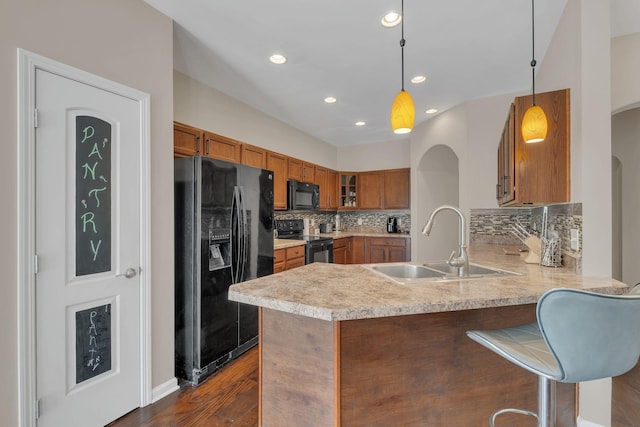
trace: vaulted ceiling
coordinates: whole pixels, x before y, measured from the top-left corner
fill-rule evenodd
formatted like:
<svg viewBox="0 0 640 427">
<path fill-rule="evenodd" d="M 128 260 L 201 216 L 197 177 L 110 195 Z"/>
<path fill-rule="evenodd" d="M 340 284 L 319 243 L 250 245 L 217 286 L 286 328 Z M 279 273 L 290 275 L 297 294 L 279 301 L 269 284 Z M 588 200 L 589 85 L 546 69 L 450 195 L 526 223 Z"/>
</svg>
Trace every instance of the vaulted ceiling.
<svg viewBox="0 0 640 427">
<path fill-rule="evenodd" d="M 181 72 L 327 143 L 343 146 L 407 138 L 390 132 L 389 115 L 393 99 L 401 87 L 401 27 L 385 28 L 380 23 L 382 16 L 390 10 L 400 11 L 400 0 L 232 0 L 144 0 L 174 20 L 174 68 Z M 412 95 L 416 108 L 416 124 L 433 117 L 424 111 L 435 107 L 440 113 L 468 100 L 500 94 L 531 90 L 531 2 L 527 0 L 406 0 L 404 4 L 405 68 L 405 89 Z M 542 62 L 567 0 L 535 0 L 535 47 L 538 64 Z M 640 31 L 640 3 L 636 0 L 612 0 L 612 37 Z M 275 66 L 268 59 L 274 53 L 286 55 L 287 63 Z M 424 75 L 428 79 L 424 83 L 414 84 L 409 81 L 414 75 Z M 323 101 L 331 95 L 338 100 L 331 105 Z M 365 126 L 355 126 L 356 121 L 365 121 Z"/>
</svg>

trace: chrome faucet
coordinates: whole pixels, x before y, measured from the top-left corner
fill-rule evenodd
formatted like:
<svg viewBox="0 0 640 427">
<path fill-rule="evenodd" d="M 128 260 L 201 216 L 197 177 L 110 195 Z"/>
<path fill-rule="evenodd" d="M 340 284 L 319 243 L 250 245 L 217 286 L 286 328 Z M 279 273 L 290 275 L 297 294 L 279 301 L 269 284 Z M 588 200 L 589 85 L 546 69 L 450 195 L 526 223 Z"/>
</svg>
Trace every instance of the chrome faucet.
<svg viewBox="0 0 640 427">
<path fill-rule="evenodd" d="M 462 212 L 457 208 L 446 204 L 435 209 L 431 214 L 427 222 L 422 229 L 422 234 L 426 236 L 430 235 L 435 216 L 442 210 L 452 210 L 458 215 L 460 228 L 459 233 L 459 252 L 457 257 L 455 256 L 456 252 L 454 250 L 447 261 L 447 264 L 453 267 L 457 267 L 459 277 L 464 277 L 469 275 L 469 263 L 467 249 L 466 224 L 465 218 Z"/>
</svg>

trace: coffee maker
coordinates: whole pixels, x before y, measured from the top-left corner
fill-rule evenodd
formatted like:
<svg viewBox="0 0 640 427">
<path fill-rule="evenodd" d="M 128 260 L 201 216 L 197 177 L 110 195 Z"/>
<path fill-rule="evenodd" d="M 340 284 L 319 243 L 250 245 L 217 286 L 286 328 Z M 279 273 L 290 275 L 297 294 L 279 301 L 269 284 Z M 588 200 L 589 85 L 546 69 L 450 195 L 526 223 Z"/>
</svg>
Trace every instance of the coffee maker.
<svg viewBox="0 0 640 427">
<path fill-rule="evenodd" d="M 387 232 L 390 233 L 397 233 L 398 231 L 397 218 L 393 217 L 389 217 L 387 221 Z"/>
</svg>

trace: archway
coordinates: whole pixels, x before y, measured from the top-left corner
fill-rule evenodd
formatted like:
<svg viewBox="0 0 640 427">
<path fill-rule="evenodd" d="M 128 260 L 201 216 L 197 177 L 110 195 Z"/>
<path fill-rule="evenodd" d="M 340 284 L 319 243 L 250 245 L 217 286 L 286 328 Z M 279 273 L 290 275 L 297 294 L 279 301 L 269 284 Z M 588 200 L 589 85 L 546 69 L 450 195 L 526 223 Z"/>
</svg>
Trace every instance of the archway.
<svg viewBox="0 0 640 427">
<path fill-rule="evenodd" d="M 415 219 L 418 232 L 422 229 L 432 211 L 439 206 L 445 204 L 459 206 L 459 163 L 458 158 L 451 148 L 445 145 L 436 145 L 429 149 L 421 159 L 417 169 L 417 215 Z M 435 221 L 431 235 L 427 237 L 419 233 L 414 237 L 418 240 L 416 245 L 417 253 L 412 259 L 419 261 L 447 259 L 452 251 L 458 249 L 458 218 L 450 212 L 442 212 Z"/>
<path fill-rule="evenodd" d="M 612 115 L 612 183 L 613 255 L 613 277 L 631 285 L 640 282 L 640 266 L 637 262 L 637 255 L 640 250 L 640 224 L 637 219 L 640 211 L 640 194 L 637 190 L 640 180 L 640 124 L 640 108 L 632 108 Z"/>
</svg>

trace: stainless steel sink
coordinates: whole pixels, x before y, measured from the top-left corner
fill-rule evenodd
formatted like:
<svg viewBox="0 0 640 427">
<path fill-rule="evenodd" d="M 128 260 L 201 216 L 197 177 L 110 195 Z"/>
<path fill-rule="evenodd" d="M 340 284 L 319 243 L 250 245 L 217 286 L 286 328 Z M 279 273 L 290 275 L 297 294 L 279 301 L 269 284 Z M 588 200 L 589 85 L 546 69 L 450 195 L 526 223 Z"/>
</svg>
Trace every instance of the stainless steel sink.
<svg viewBox="0 0 640 427">
<path fill-rule="evenodd" d="M 503 270 L 486 267 L 475 264 L 469 263 L 469 275 L 472 276 L 501 275 L 514 275 L 515 273 Z M 445 262 L 435 262 L 433 263 L 426 263 L 425 266 L 432 269 L 445 273 L 447 275 L 457 275 L 458 267 L 453 267 L 449 265 Z"/>
<path fill-rule="evenodd" d="M 397 264 L 391 265 L 382 264 L 371 266 L 373 270 L 394 278 L 405 279 L 428 278 L 443 278 L 444 273 L 424 266 L 408 264 Z"/>
<path fill-rule="evenodd" d="M 504 270 L 486 267 L 475 264 L 469 264 L 469 275 L 464 277 L 458 277 L 457 274 L 458 269 L 449 265 L 443 261 L 425 263 L 424 265 L 408 264 L 376 264 L 365 266 L 376 272 L 386 276 L 399 283 L 416 283 L 438 281 L 449 281 L 475 279 L 487 277 L 502 277 L 519 275 L 521 274 Z"/>
</svg>

